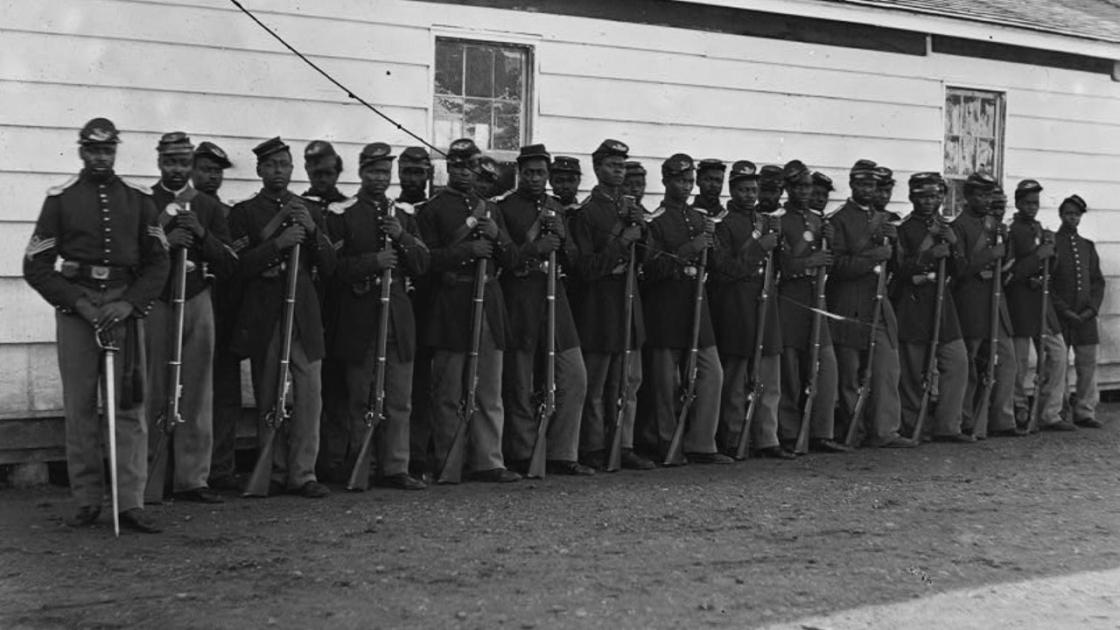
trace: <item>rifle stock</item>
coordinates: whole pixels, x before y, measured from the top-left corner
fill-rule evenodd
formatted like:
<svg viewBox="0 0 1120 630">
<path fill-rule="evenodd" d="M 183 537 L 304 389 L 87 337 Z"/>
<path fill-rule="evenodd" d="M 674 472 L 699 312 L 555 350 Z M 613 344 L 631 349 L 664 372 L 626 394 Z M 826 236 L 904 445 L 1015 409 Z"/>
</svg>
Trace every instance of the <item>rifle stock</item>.
<svg viewBox="0 0 1120 630">
<path fill-rule="evenodd" d="M 684 386 L 681 396 L 681 404 L 672 438 L 663 461 L 664 466 L 682 465 L 685 461 L 682 450 L 683 439 L 689 413 L 696 397 L 695 392 L 698 369 L 698 349 L 706 270 L 709 250 L 705 249 L 701 254 L 696 276 L 696 286 L 694 302 L 693 321 L 690 347 L 686 365 Z"/>
<path fill-rule="evenodd" d="M 979 439 L 986 437 L 986 433 L 990 406 L 990 401 L 995 385 L 995 372 L 998 361 L 998 336 L 999 328 L 1002 281 L 1002 260 L 997 259 L 994 264 L 991 280 L 991 296 L 989 352 L 979 399 L 974 407 L 973 422 L 973 434 Z M 999 246 L 1002 242 L 1002 235 L 997 224 L 996 228 L 995 245 Z"/>
<path fill-rule="evenodd" d="M 555 344 L 556 324 L 557 254 L 553 250 L 548 257 L 546 297 L 546 334 L 545 381 L 538 411 L 537 432 L 528 470 L 528 477 L 542 479 L 546 476 L 547 445 L 547 432 L 556 411 L 556 351 Z M 556 216 L 552 209 L 546 211 L 547 216 Z"/>
<path fill-rule="evenodd" d="M 934 382 L 938 376 L 937 353 L 940 342 L 941 324 L 946 286 L 946 263 L 944 258 L 938 260 L 936 295 L 933 328 L 930 344 L 927 353 L 925 370 L 923 381 L 923 392 L 918 414 L 911 437 L 914 441 L 920 443 L 925 422 L 927 418 Z"/>
<path fill-rule="evenodd" d="M 1045 344 L 1045 332 L 1048 324 L 1049 298 L 1049 283 L 1050 279 L 1049 258 L 1043 261 L 1042 278 L 1042 291 L 1039 335 L 1035 341 L 1036 353 L 1036 369 L 1033 381 L 1034 394 L 1028 419 L 1027 430 L 1031 433 L 1038 432 L 1041 410 L 1041 401 L 1042 373 L 1047 363 L 1048 353 Z"/>
<path fill-rule="evenodd" d="M 276 396 L 264 419 L 265 430 L 260 439 L 261 447 L 251 475 L 243 492 L 243 497 L 264 497 L 268 495 L 275 438 L 279 428 L 290 416 L 285 404 L 290 383 L 289 371 L 294 325 L 295 306 L 301 246 L 298 242 L 291 249 L 288 257 L 287 280 L 281 324 L 281 347 L 278 365 L 276 388 Z"/>
<path fill-rule="evenodd" d="M 376 343 L 376 360 L 368 398 L 367 408 L 364 418 L 366 426 L 358 454 L 346 486 L 347 490 L 362 491 L 368 489 L 372 455 L 372 446 L 377 429 L 385 418 L 384 412 L 385 400 L 385 380 L 387 368 L 387 348 L 392 280 L 392 268 L 387 268 L 381 272 L 380 281 L 378 332 Z M 391 248 L 390 240 L 387 236 L 382 247 Z"/>
<path fill-rule="evenodd" d="M 877 341 L 877 333 L 881 319 L 883 298 L 885 294 L 887 274 L 886 261 L 882 261 L 878 266 L 878 272 L 874 311 L 873 310 L 867 360 L 861 375 L 856 404 L 852 411 L 844 443 L 849 447 L 854 447 L 858 432 L 862 422 L 863 413 L 869 398 L 871 386 L 872 369 Z"/>
<path fill-rule="evenodd" d="M 182 354 L 185 320 L 185 302 L 188 248 L 179 248 L 176 254 L 176 273 L 172 299 L 173 312 L 171 334 L 169 340 L 168 380 L 167 384 L 168 390 L 164 408 L 154 424 L 159 432 L 148 464 L 148 476 L 144 492 L 144 503 L 158 503 L 162 501 L 166 483 L 171 437 L 177 424 L 184 422 L 180 412 L 180 404 L 182 389 Z"/>
<path fill-rule="evenodd" d="M 754 353 L 752 359 L 750 390 L 748 397 L 748 405 L 740 429 L 736 445 L 735 458 L 739 460 L 747 459 L 749 452 L 750 432 L 755 413 L 765 389 L 760 378 L 760 373 L 764 347 L 764 341 L 774 279 L 773 264 L 773 252 L 767 252 L 763 276 L 763 285 L 759 302 Z"/>
<path fill-rule="evenodd" d="M 635 270 L 636 243 L 631 243 L 629 247 L 626 282 L 625 286 L 624 329 L 623 337 L 624 347 L 617 390 L 618 396 L 615 406 L 615 417 L 612 425 L 610 449 L 605 470 L 610 473 L 621 469 L 622 431 L 626 405 L 631 395 L 629 374 L 632 357 L 631 344 L 634 294 L 636 281 Z"/>
</svg>

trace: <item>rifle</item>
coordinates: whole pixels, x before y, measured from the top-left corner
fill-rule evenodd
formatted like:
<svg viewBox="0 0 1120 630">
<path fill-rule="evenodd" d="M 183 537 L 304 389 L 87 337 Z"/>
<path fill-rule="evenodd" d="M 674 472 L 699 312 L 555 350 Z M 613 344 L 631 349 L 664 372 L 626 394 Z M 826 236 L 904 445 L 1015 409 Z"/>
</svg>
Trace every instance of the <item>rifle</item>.
<svg viewBox="0 0 1120 630">
<path fill-rule="evenodd" d="M 610 473 L 621 469 L 622 431 L 626 405 L 631 395 L 629 373 L 632 356 L 631 343 L 634 296 L 636 288 L 635 260 L 636 256 L 636 242 L 632 242 L 629 246 L 625 287 L 624 328 L 623 334 L 624 346 L 618 388 L 618 397 L 616 403 L 616 412 L 611 435 L 611 444 L 605 470 Z"/>
<path fill-rule="evenodd" d="M 927 417 L 935 382 L 938 378 L 937 353 L 940 339 L 945 289 L 946 291 L 946 258 L 941 258 L 938 262 L 938 266 L 936 274 L 936 299 L 934 313 L 933 329 L 930 344 L 927 353 L 925 372 L 923 376 L 923 392 L 918 414 L 911 439 L 920 444 L 924 424 Z"/>
<path fill-rule="evenodd" d="M 682 444 L 688 416 L 696 397 L 695 391 L 698 372 L 698 350 L 704 289 L 708 256 L 708 249 L 703 249 L 696 274 L 695 295 L 690 347 L 685 370 L 685 380 L 681 394 L 681 407 L 679 411 L 673 436 L 663 462 L 663 466 L 680 465 L 685 463 L 682 451 Z"/>
<path fill-rule="evenodd" d="M 546 301 L 547 317 L 545 380 L 537 410 L 538 423 L 536 438 L 528 470 L 528 477 L 543 479 L 546 473 L 546 436 L 550 423 L 556 413 L 556 351 L 555 347 L 556 317 L 555 307 L 557 287 L 557 255 L 555 250 L 548 254 Z M 545 216 L 554 217 L 556 212 L 550 207 L 545 210 Z M 538 200 L 538 214 L 542 201 Z"/>
<path fill-rule="evenodd" d="M 852 411 L 845 439 L 845 446 L 854 447 L 859 427 L 862 423 L 862 416 L 870 395 L 872 370 L 875 350 L 877 345 L 877 333 L 882 313 L 883 302 L 886 291 L 887 271 L 886 265 L 887 261 L 881 261 L 874 269 L 877 274 L 877 283 L 866 362 L 860 378 L 857 400 Z"/>
<path fill-rule="evenodd" d="M 1032 433 L 1037 432 L 1041 409 L 1041 393 L 1042 373 L 1048 357 L 1044 339 L 1044 334 L 1048 324 L 1049 296 L 1049 285 L 1050 277 L 1049 260 L 1044 260 L 1042 272 L 1042 294 L 1040 310 L 1040 328 L 1038 336 L 1035 342 L 1037 361 L 1033 382 L 1034 396 L 1029 415 L 1027 430 Z M 1041 241 L 1046 242 L 1047 234 L 1044 229 Z"/>
<path fill-rule="evenodd" d="M 460 407 L 459 420 L 452 442 L 437 475 L 437 483 L 460 483 L 465 447 L 464 442 L 469 424 L 477 408 L 476 390 L 478 382 L 478 368 L 484 310 L 484 301 L 488 258 L 479 258 L 476 265 L 472 303 L 472 328 L 471 345 L 465 368 L 463 387 L 463 400 Z M 480 202 L 484 209 L 483 218 L 488 213 L 484 202 Z"/>
<path fill-rule="evenodd" d="M 294 323 L 295 307 L 301 245 L 297 243 L 291 248 L 287 263 L 286 290 L 280 330 L 282 342 L 277 375 L 276 396 L 264 419 L 264 432 L 261 438 L 261 447 L 254 468 L 243 492 L 243 497 L 263 497 L 268 495 L 274 445 L 279 427 L 290 418 L 290 412 L 285 405 L 290 383 L 289 370 Z"/>
<path fill-rule="evenodd" d="M 112 516 L 115 536 L 119 537 L 120 530 L 119 517 L 119 497 L 117 467 L 116 406 L 115 377 L 114 359 L 119 347 L 110 327 L 95 328 L 95 341 L 102 352 L 104 367 L 104 403 L 107 426 L 109 449 L 109 461 Z"/>
<path fill-rule="evenodd" d="M 381 272 L 380 285 L 378 331 L 376 342 L 376 359 L 373 376 L 367 398 L 367 407 L 364 418 L 366 428 L 356 460 L 346 486 L 347 490 L 356 491 L 365 491 L 368 487 L 371 464 L 373 439 L 378 428 L 385 419 L 385 381 L 387 366 L 387 346 L 390 316 L 390 305 L 392 281 L 392 267 L 387 267 Z M 385 234 L 382 250 L 391 247 L 390 238 Z"/>
<path fill-rule="evenodd" d="M 805 388 L 805 402 L 803 407 L 801 420 L 793 453 L 801 455 L 808 453 L 808 442 L 815 399 L 818 388 L 820 365 L 820 354 L 822 330 L 824 325 L 823 314 L 827 307 L 826 302 L 826 287 L 828 275 L 828 267 L 823 265 L 818 268 L 814 286 L 816 290 L 816 301 L 811 332 L 810 359 L 809 357 L 810 376 Z M 824 223 L 826 219 L 822 216 L 821 252 L 829 252 L 827 239 L 824 238 Z"/>
<path fill-rule="evenodd" d="M 741 460 L 746 459 L 749 452 L 749 444 L 750 430 L 753 419 L 764 390 L 760 375 L 767 321 L 774 281 L 773 262 L 773 253 L 767 251 L 763 276 L 763 285 L 759 302 L 758 313 L 758 321 L 756 325 L 756 343 L 752 359 L 750 391 L 748 395 L 748 405 L 740 427 L 736 450 L 735 458 Z"/>
<path fill-rule="evenodd" d="M 1000 312 L 1002 279 L 1002 260 L 997 259 L 994 264 L 991 280 L 991 299 L 989 351 L 988 359 L 982 379 L 982 387 L 979 400 L 975 404 L 973 416 L 973 435 L 985 436 L 991 396 L 995 385 L 995 371 L 998 360 L 998 336 Z M 995 236 L 994 245 L 998 247 L 1002 242 L 1003 236 L 997 223 L 995 230 Z"/>
</svg>

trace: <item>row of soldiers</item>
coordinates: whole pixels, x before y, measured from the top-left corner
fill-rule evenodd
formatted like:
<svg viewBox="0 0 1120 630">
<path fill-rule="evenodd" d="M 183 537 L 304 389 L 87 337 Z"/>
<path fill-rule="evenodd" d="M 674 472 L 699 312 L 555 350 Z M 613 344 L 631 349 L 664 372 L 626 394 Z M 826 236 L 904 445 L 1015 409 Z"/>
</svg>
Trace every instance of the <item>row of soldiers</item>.
<svg viewBox="0 0 1120 630">
<path fill-rule="evenodd" d="M 1038 224 L 1040 183 L 1026 179 L 1015 188 L 1016 214 L 1009 229 L 1001 220 L 1007 203 L 993 178 L 976 173 L 964 183 L 965 212 L 951 224 L 940 217 L 947 184 L 937 173 L 917 173 L 908 181 L 913 212 L 903 221 L 887 209 L 894 183 L 890 169 L 862 159 L 849 172 L 851 196 L 835 213 L 823 214 L 834 183 L 795 159 L 781 168 L 672 156 L 660 166 L 665 199 L 654 211 L 643 207 L 646 172 L 619 140 L 605 140 L 591 155 L 597 184 L 580 203 L 580 162 L 533 144 L 520 149 L 516 189 L 495 198 L 496 172 L 469 138 L 453 142 L 446 153 L 448 185 L 428 199 L 432 167 L 428 152 L 414 146 L 396 157 L 387 143 L 369 143 L 358 156 L 359 191 L 348 198 L 336 188 L 344 161 L 326 141 L 314 141 L 303 152 L 310 189 L 300 196 L 289 190 L 294 167 L 290 146 L 275 137 L 254 148 L 262 191 L 229 209 L 218 195 L 229 157 L 213 143 L 194 144 L 182 131 L 165 134 L 157 147 L 160 181 L 148 189 L 125 182 L 112 171 L 120 135 L 110 120 L 94 118 L 79 133 L 82 173 L 49 192 L 24 259 L 26 280 L 58 309 L 58 351 L 63 383 L 70 483 L 79 508 L 71 525 L 90 525 L 99 518 L 103 485 L 97 397 L 101 338 L 114 334 L 122 359 L 115 369 L 120 523 L 140 531 L 160 530 L 141 507 L 164 496 L 149 480 L 149 447 L 171 443 L 170 490 L 178 499 L 220 503 L 216 489 L 241 488 L 232 457 L 240 408 L 240 360 L 249 358 L 262 430 L 266 489 L 247 494 L 329 495 L 319 476 L 353 481 L 372 436 L 374 484 L 416 491 L 432 480 L 518 481 L 525 474 L 593 475 L 597 470 L 731 462 L 748 454 L 785 459 L 810 451 L 843 453 L 854 446 L 913 447 L 924 439 L 956 442 L 1099 425 L 1093 372 L 1103 281 L 1093 244 L 1076 233 L 1086 203 L 1075 194 L 1062 203 L 1057 235 Z M 1032 339 L 1040 356 L 1033 414 L 1025 383 Z M 1065 396 L 1067 345 L 1073 347 L 1078 375 L 1074 407 Z M 400 197 L 387 198 L 396 161 Z M 726 177 L 731 201 L 721 205 Z"/>
</svg>

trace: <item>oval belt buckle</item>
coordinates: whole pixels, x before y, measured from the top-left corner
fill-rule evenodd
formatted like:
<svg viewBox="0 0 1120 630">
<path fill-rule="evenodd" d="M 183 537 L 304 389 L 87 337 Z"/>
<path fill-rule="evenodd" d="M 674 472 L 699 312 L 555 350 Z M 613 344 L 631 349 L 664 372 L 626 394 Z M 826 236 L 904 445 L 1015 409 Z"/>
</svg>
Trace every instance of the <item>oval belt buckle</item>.
<svg viewBox="0 0 1120 630">
<path fill-rule="evenodd" d="M 90 267 L 90 274 L 93 279 L 100 280 L 108 280 L 110 269 L 106 266 L 94 265 Z"/>
<path fill-rule="evenodd" d="M 686 276 L 691 278 L 696 276 L 698 272 L 697 267 L 692 265 L 684 267 L 684 273 Z"/>
</svg>

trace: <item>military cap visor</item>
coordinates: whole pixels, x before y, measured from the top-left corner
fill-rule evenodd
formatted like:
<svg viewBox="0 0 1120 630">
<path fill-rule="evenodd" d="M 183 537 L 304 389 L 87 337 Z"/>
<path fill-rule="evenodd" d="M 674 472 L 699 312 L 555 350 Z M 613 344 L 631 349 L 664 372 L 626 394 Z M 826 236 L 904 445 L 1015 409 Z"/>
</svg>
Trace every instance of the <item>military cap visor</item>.
<svg viewBox="0 0 1120 630">
<path fill-rule="evenodd" d="M 1078 208 L 1082 214 L 1088 211 L 1087 202 L 1080 196 L 1075 194 L 1064 199 L 1059 207 L 1063 206 L 1067 204 L 1071 204 Z"/>
<path fill-rule="evenodd" d="M 544 144 L 533 144 L 521 147 L 519 154 L 516 159 L 517 163 L 520 164 L 526 161 L 534 159 L 543 159 L 547 162 L 551 162 L 551 155 L 547 150 Z"/>
<path fill-rule="evenodd" d="M 194 151 L 194 147 L 189 137 L 186 133 L 179 131 L 164 134 L 160 139 L 156 147 L 159 155 L 193 155 Z"/>
<path fill-rule="evenodd" d="M 828 176 L 818 171 L 812 173 L 813 185 L 818 186 L 825 188 L 829 191 L 833 191 L 836 190 L 832 179 Z"/>
<path fill-rule="evenodd" d="M 629 150 L 629 146 L 619 140 L 608 139 L 603 141 L 593 153 L 593 157 L 598 158 L 617 156 L 625 158 L 628 157 Z"/>
<path fill-rule="evenodd" d="M 726 164 L 722 161 L 718 159 L 709 158 L 701 160 L 697 163 L 697 172 L 703 172 L 709 170 L 713 170 L 726 171 Z"/>
<path fill-rule="evenodd" d="M 431 164 L 430 157 L 427 151 L 420 147 L 407 147 L 401 154 L 398 159 L 398 163 L 401 168 L 428 168 Z"/>
<path fill-rule="evenodd" d="M 751 179 L 755 180 L 760 179 L 756 165 L 752 162 L 747 160 L 741 160 L 733 163 L 731 167 L 731 171 L 729 177 L 729 183 L 733 183 L 739 180 L 746 179 Z"/>
<path fill-rule="evenodd" d="M 790 160 L 782 169 L 782 177 L 785 182 L 794 182 L 806 176 L 811 176 L 811 173 L 804 163 L 799 160 Z"/>
<path fill-rule="evenodd" d="M 262 161 L 274 154 L 282 152 L 290 152 L 290 147 L 282 141 L 280 137 L 274 137 L 262 142 L 252 149 L 257 158 L 258 162 Z"/>
<path fill-rule="evenodd" d="M 879 182 L 879 176 L 876 171 L 877 165 L 874 161 L 866 159 L 859 159 L 851 168 L 849 174 L 849 180 L 871 179 Z"/>
<path fill-rule="evenodd" d="M 676 176 L 695 170 L 695 164 L 690 155 L 679 153 L 672 156 L 663 162 L 661 169 L 663 176 Z"/>
<path fill-rule="evenodd" d="M 233 165 L 224 150 L 213 143 L 208 141 L 204 141 L 198 145 L 194 153 L 195 159 L 202 157 L 206 157 L 217 163 L 219 167 L 224 169 L 229 168 Z"/>
<path fill-rule="evenodd" d="M 1044 189 L 1037 180 L 1027 179 L 1019 182 L 1016 188 L 1015 193 L 1016 199 L 1027 194 L 1040 192 Z"/>
<path fill-rule="evenodd" d="M 388 144 L 380 142 L 376 142 L 365 145 L 359 155 L 359 169 L 367 165 L 382 161 L 392 161 L 394 158 L 391 147 Z"/>
<path fill-rule="evenodd" d="M 581 174 L 580 162 L 577 158 L 566 156 L 555 156 L 549 170 L 553 173 L 565 172 L 570 173 Z"/>
<path fill-rule="evenodd" d="M 447 157 L 449 161 L 454 160 L 468 160 L 481 154 L 481 151 L 472 139 L 466 138 L 462 138 L 451 143 L 447 152 Z"/>
<path fill-rule="evenodd" d="M 965 180 L 965 189 L 977 189 L 991 191 L 996 189 L 998 185 L 995 179 L 989 175 L 982 173 L 973 173 Z"/>
<path fill-rule="evenodd" d="M 82 128 L 79 133 L 79 144 L 84 145 L 107 144 L 118 144 L 120 141 L 119 136 L 119 132 L 113 122 L 106 118 L 98 118 L 90 119 Z"/>
</svg>

